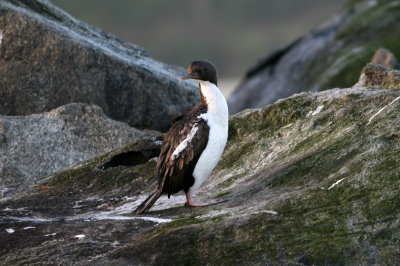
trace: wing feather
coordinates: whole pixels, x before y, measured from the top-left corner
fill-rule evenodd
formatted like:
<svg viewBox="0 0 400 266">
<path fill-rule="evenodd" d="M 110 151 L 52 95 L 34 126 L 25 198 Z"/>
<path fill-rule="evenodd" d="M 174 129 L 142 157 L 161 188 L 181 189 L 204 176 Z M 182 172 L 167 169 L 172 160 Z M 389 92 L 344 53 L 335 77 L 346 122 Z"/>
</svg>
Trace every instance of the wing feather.
<svg viewBox="0 0 400 266">
<path fill-rule="evenodd" d="M 189 112 L 175 121 L 168 132 L 165 136 L 157 164 L 159 183 L 158 182 L 159 189 L 161 189 L 169 195 L 179 192 L 181 190 L 187 191 L 194 182 L 192 175 L 195 166 L 202 152 L 205 148 L 208 142 L 209 127 L 208 127 L 207 123 L 200 115 L 207 112 L 207 106 L 200 103 L 192 108 Z M 193 135 L 191 139 L 185 139 L 189 134 Z M 195 126 L 197 129 L 193 130 Z M 185 140 L 186 142 L 182 144 Z"/>
</svg>

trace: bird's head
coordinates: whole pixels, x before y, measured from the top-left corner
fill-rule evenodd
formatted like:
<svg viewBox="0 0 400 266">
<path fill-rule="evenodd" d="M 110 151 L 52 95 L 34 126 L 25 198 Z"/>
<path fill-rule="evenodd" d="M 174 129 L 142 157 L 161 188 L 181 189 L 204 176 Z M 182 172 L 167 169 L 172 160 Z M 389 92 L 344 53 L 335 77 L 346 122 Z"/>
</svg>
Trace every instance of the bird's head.
<svg viewBox="0 0 400 266">
<path fill-rule="evenodd" d="M 207 61 L 194 61 L 189 65 L 188 70 L 188 74 L 185 75 L 181 77 L 181 81 L 187 79 L 193 79 L 203 81 L 207 81 L 217 85 L 217 72 L 215 66 L 211 63 Z"/>
</svg>

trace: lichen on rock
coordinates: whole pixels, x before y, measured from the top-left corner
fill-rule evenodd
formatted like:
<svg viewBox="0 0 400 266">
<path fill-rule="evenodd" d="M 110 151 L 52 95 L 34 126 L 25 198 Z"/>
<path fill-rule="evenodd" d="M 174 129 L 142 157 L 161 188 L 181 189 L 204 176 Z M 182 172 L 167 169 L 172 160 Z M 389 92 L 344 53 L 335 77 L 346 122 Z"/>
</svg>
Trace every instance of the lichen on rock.
<svg viewBox="0 0 400 266">
<path fill-rule="evenodd" d="M 385 66 L 371 63 L 369 63 L 363 70 L 360 78 L 359 85 L 363 86 L 372 87 L 377 87 L 385 89 L 389 89 L 400 90 L 400 71 L 386 67 Z"/>
<path fill-rule="evenodd" d="M 400 180 L 399 104 L 400 88 L 388 87 L 384 84 L 395 84 L 394 70 L 370 64 L 365 69 L 371 68 L 382 73 L 371 83 L 358 84 L 350 88 L 298 94 L 260 109 L 246 110 L 231 117 L 227 147 L 217 167 L 199 191 L 197 198 L 225 198 L 228 202 L 203 208 L 183 208 L 184 196 L 172 195 L 172 200 L 161 198 L 158 206 L 144 216 L 133 217 L 129 213 L 156 185 L 155 161 L 151 160 L 139 165 L 118 165 L 102 170 L 98 168 L 121 155 L 160 145 L 159 141 L 137 142 L 52 175 L 36 185 L 38 191 L 0 204 L 0 216 L 3 222 L 0 228 L 14 228 L 13 242 L 0 257 L 6 263 L 38 262 L 59 263 L 68 261 L 74 263 L 187 264 L 209 263 L 214 264 L 398 264 L 400 256 L 398 248 L 400 204 L 397 199 Z M 48 242 L 43 235 L 19 248 L 22 226 L 32 225 L 26 217 L 40 217 L 54 222 L 41 222 L 36 230 L 41 235 L 48 234 L 57 228 L 57 234 L 52 238 L 59 241 Z M 85 234 L 85 238 L 79 240 L 85 252 L 75 252 L 73 244 L 78 234 Z M 15 217 L 25 218 L 25 222 L 18 224 L 7 218 L 11 214 Z M 53 250 L 63 250 L 56 258 Z M 26 209 L 18 211 L 22 205 Z"/>
</svg>

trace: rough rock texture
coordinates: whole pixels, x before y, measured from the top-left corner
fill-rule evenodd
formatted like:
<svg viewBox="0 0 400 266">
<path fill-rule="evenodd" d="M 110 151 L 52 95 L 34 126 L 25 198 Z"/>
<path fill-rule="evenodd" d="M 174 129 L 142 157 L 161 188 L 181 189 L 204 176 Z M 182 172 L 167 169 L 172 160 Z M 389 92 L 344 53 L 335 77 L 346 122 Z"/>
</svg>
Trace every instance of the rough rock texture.
<svg viewBox="0 0 400 266">
<path fill-rule="evenodd" d="M 69 104 L 45 113 L 23 116 L 0 116 L 0 193 L 0 198 L 30 185 L 39 178 L 55 172 L 82 161 L 125 145 L 136 140 L 155 137 L 160 134 L 152 131 L 141 131 L 131 127 L 125 123 L 113 120 L 105 116 L 101 109 L 97 106 L 84 104 Z"/>
<path fill-rule="evenodd" d="M 373 86 L 365 86 L 360 82 L 352 88 L 298 94 L 260 109 L 248 110 L 231 117 L 228 143 L 220 163 L 197 195 L 200 199 L 223 198 L 229 200 L 222 204 L 200 208 L 183 208 L 184 195 L 161 198 L 149 214 L 137 216 L 129 214 L 155 185 L 155 161 L 145 154 L 156 153 L 160 143 L 149 141 L 135 143 L 50 176 L 36 185 L 38 191 L 0 202 L 0 263 L 5 264 L 31 264 L 38 263 L 92 265 L 112 264 L 125 265 L 147 264 L 162 265 L 202 264 L 221 265 L 265 264 L 344 265 L 398 265 L 400 261 L 400 203 L 398 195 L 400 184 L 400 87 L 381 88 L 375 79 Z M 398 72 L 371 64 L 366 69 L 388 72 L 382 78 L 389 79 Z M 142 162 L 131 166 L 124 165 L 121 154 L 136 154 L 132 160 Z M 364 81 L 367 85 L 370 75 L 364 75 Z M 385 84 L 393 82 L 381 80 Z"/>
<path fill-rule="evenodd" d="M 400 39 L 400 2 L 393 0 L 383 0 L 377 1 L 362 0 L 358 1 L 348 1 L 343 11 L 331 20 L 285 47 L 276 51 L 262 59 L 248 71 L 244 79 L 229 99 L 229 109 L 232 114 L 247 108 L 261 107 L 274 102 L 278 99 L 287 97 L 295 93 L 308 90 L 319 91 L 338 87 L 342 88 L 352 86 L 357 80 L 364 65 L 370 61 L 378 48 L 385 47 L 399 57 L 400 53 L 398 46 Z"/>
<path fill-rule="evenodd" d="M 398 70 L 391 69 L 387 67 L 380 65 L 369 63 L 363 70 L 359 81 L 357 85 L 363 86 L 374 87 L 379 86 L 380 88 L 391 89 L 395 89 L 400 88 L 400 71 Z"/>
<path fill-rule="evenodd" d="M 148 56 L 145 50 L 137 46 L 123 42 L 113 36 L 79 21 L 44 0 L 1 0 L 0 5 L 0 115 L 25 115 L 48 111 L 68 103 L 81 102 L 100 106 L 109 117 L 122 121 L 139 128 L 149 128 L 163 131 L 167 130 L 173 118 L 183 113 L 198 101 L 199 97 L 196 87 L 190 83 L 179 83 L 179 76 L 183 73 L 182 69 L 155 61 Z"/>
</svg>

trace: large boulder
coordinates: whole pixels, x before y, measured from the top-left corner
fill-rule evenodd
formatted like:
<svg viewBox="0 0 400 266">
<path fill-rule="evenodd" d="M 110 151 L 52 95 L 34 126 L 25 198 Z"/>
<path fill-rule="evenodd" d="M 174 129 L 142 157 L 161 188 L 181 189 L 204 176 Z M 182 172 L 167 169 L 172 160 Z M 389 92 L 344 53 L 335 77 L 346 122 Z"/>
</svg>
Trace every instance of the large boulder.
<svg viewBox="0 0 400 266">
<path fill-rule="evenodd" d="M 0 197 L 6 197 L 24 189 L 40 178 L 82 161 L 104 153 L 138 140 L 157 137 L 159 133 L 147 130 L 143 131 L 134 128 L 123 122 L 115 121 L 107 117 L 98 106 L 83 104 L 69 104 L 45 113 L 23 116 L 0 116 L 0 193 Z"/>
<path fill-rule="evenodd" d="M 246 75 L 229 100 L 229 109 L 232 114 L 247 108 L 262 107 L 275 101 L 306 90 L 319 91 L 334 88 L 342 88 L 351 86 L 356 82 L 364 65 L 372 59 L 375 52 L 379 47 L 384 47 L 393 52 L 398 57 L 400 53 L 398 46 L 400 39 L 399 30 L 400 32 L 400 2 L 394 0 L 382 1 L 359 0 L 357 1 L 349 0 L 342 12 L 320 27 L 312 31 L 288 45 L 259 60 L 254 66 L 249 69 Z"/>
<path fill-rule="evenodd" d="M 351 88 L 297 94 L 260 109 L 247 110 L 231 117 L 228 143 L 220 162 L 205 184 L 201 187 L 197 196 L 202 199 L 223 198 L 229 201 L 218 205 L 200 208 L 184 208 L 185 195 L 162 196 L 148 214 L 135 216 L 130 213 L 154 188 L 156 181 L 156 161 L 148 155 L 160 148 L 157 141 L 137 142 L 53 175 L 37 184 L 38 190 L 15 199 L 0 202 L 0 261 L 6 264 L 157 265 L 241 265 L 245 264 L 278 265 L 400 265 L 399 235 L 400 229 L 399 179 L 400 167 L 400 100 L 399 71 L 370 64 L 357 85 Z M 125 165 L 122 157 L 130 155 L 137 163 L 132 166 Z"/>
<path fill-rule="evenodd" d="M 164 131 L 168 129 L 172 119 L 186 111 L 200 99 L 196 87 L 192 84 L 187 83 L 183 85 L 179 81 L 179 76 L 183 73 L 183 69 L 161 63 L 150 58 L 145 50 L 137 46 L 122 41 L 111 35 L 77 20 L 45 0 L 0 0 L 0 115 L 26 115 L 48 111 L 69 103 L 78 102 L 99 105 L 110 118 L 126 122 L 131 126 L 154 129 Z"/>
</svg>

